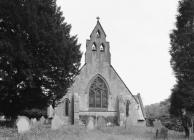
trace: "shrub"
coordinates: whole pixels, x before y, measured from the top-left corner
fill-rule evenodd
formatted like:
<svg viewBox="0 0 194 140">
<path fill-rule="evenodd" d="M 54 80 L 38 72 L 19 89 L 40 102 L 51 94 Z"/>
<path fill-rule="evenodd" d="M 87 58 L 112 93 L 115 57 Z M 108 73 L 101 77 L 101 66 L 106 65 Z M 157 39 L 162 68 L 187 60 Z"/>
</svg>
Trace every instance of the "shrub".
<svg viewBox="0 0 194 140">
<path fill-rule="evenodd" d="M 29 110 L 24 110 L 19 114 L 21 115 L 28 116 L 26 117 L 33 118 L 40 118 L 42 116 L 47 117 L 46 109 L 40 110 L 42 109 L 31 109 Z"/>
</svg>

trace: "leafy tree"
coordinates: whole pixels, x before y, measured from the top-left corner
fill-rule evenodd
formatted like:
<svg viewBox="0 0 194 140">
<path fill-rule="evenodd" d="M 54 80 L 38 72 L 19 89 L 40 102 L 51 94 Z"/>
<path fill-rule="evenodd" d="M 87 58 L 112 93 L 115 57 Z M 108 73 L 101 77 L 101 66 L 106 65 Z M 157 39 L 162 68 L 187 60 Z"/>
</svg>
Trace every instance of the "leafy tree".
<svg viewBox="0 0 194 140">
<path fill-rule="evenodd" d="M 170 53 L 171 57 L 171 65 L 174 71 L 176 79 L 177 79 L 177 83 L 172 90 L 171 101 L 171 105 L 170 110 L 171 114 L 175 115 L 179 115 L 180 114 L 180 110 L 182 107 L 186 108 L 191 111 L 194 112 L 194 86 L 193 88 L 194 80 L 194 0 L 180 0 L 179 3 L 177 19 L 176 25 L 176 29 L 174 29 L 170 35 L 171 43 Z"/>
<path fill-rule="evenodd" d="M 9 116 L 14 116 L 24 109 L 41 108 L 45 107 L 50 100 L 58 101 L 64 94 L 73 81 L 72 79 L 78 72 L 81 57 L 80 46 L 77 42 L 77 37 L 70 35 L 71 26 L 65 22 L 60 9 L 56 4 L 56 0 L 0 0 L 0 111 Z"/>
</svg>

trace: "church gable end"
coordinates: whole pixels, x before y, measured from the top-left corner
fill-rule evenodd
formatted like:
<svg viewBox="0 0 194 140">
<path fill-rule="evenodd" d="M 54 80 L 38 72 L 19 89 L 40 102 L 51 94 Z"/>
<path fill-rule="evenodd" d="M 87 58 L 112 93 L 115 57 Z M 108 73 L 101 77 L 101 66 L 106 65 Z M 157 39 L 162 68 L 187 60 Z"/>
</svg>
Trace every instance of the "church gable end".
<svg viewBox="0 0 194 140">
<path fill-rule="evenodd" d="M 75 77 L 73 85 L 69 88 L 68 92 L 64 97 L 60 105 L 56 109 L 57 114 L 59 115 L 61 119 L 70 121 L 74 124 L 79 123 L 79 121 L 86 122 L 89 120 L 83 120 L 91 117 L 96 116 L 97 118 L 101 117 L 108 118 L 112 118 L 112 120 L 116 120 L 118 122 L 110 122 L 123 126 L 126 121 L 128 126 L 137 124 L 139 119 L 143 120 L 142 117 L 144 113 L 142 109 L 143 104 L 139 98 L 137 99 L 132 94 L 111 64 L 111 56 L 109 48 L 109 42 L 106 41 L 106 35 L 100 23 L 98 18 L 96 25 L 91 34 L 89 39 L 86 42 L 85 64 L 81 69 L 79 74 Z"/>
</svg>

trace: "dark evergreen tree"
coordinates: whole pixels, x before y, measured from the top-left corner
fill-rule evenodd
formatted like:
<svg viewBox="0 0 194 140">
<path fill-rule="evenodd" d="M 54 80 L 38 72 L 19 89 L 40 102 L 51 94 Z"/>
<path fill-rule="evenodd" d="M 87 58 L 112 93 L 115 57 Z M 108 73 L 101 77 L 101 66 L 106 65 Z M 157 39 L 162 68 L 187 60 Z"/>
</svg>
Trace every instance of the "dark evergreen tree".
<svg viewBox="0 0 194 140">
<path fill-rule="evenodd" d="M 171 65 L 174 71 L 177 81 L 177 83 L 172 90 L 171 101 L 171 105 L 170 110 L 171 114 L 178 115 L 180 114 L 180 109 L 184 107 L 193 112 L 194 112 L 194 59 L 194 0 L 180 0 L 179 3 L 176 27 L 170 35 L 171 43 L 170 53 L 171 55 Z"/>
<path fill-rule="evenodd" d="M 7 115 L 12 116 L 18 114 L 21 110 L 35 108 L 44 108 L 50 100 L 58 101 L 64 94 L 73 81 L 72 79 L 78 72 L 81 57 L 80 46 L 77 42 L 77 37 L 70 35 L 71 26 L 65 22 L 60 9 L 56 4 L 56 0 L 0 0 L 0 111 Z"/>
</svg>

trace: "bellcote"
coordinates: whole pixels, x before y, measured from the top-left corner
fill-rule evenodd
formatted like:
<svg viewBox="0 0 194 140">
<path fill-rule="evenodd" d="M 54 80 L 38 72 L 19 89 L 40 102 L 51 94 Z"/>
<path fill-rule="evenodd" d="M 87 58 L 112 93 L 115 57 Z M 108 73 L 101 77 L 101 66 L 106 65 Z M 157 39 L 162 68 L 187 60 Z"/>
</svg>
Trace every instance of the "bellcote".
<svg viewBox="0 0 194 140">
<path fill-rule="evenodd" d="M 100 23 L 99 18 L 97 18 L 97 22 L 95 27 L 90 35 L 90 39 L 86 40 L 86 48 L 85 59 L 85 63 L 90 64 L 94 64 L 94 65 L 98 64 L 101 65 L 106 64 L 110 64 L 110 55 L 109 46 L 109 42 L 106 41 L 106 35 Z"/>
</svg>

